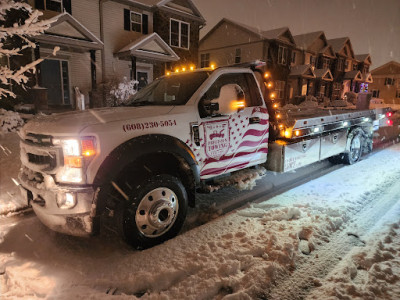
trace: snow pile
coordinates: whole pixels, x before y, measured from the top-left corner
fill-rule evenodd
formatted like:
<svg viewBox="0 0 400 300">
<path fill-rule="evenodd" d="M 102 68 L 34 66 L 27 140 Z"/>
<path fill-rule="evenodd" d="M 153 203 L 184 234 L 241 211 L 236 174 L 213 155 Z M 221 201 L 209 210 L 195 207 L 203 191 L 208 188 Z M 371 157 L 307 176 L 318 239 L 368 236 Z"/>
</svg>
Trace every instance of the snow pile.
<svg viewBox="0 0 400 300">
<path fill-rule="evenodd" d="M 137 92 L 137 86 L 139 82 L 135 80 L 129 80 L 125 77 L 124 77 L 122 82 L 119 83 L 110 90 L 110 95 L 114 96 L 116 100 L 116 106 L 126 103 L 127 100 Z"/>
<path fill-rule="evenodd" d="M 9 111 L 2 109 L 0 109 L 0 127 L 1 131 L 0 132 L 15 132 L 19 130 L 24 124 L 24 122 L 20 116 L 17 112 Z"/>
</svg>

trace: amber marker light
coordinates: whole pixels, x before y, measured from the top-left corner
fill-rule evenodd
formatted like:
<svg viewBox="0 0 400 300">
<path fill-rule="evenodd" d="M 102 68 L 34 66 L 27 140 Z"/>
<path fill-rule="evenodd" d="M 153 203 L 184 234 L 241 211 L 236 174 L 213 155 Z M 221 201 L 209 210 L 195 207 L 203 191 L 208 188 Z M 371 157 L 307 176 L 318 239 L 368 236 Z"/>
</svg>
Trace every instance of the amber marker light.
<svg viewBox="0 0 400 300">
<path fill-rule="evenodd" d="M 211 64 L 210 67 L 213 71 L 216 67 L 216 65 L 215 64 Z"/>
<path fill-rule="evenodd" d="M 300 130 L 295 130 L 295 136 L 299 136 L 300 134 Z"/>
<path fill-rule="evenodd" d="M 270 81 L 267 85 L 268 88 L 272 88 L 273 85 Z"/>
<path fill-rule="evenodd" d="M 81 157 L 71 156 L 64 156 L 64 165 L 69 167 L 76 168 L 81 168 L 83 164 L 82 163 L 82 159 Z"/>
<path fill-rule="evenodd" d="M 233 110 L 237 110 L 245 108 L 245 101 L 243 100 L 236 100 L 238 101 L 234 101 L 232 104 L 232 108 Z"/>
<path fill-rule="evenodd" d="M 285 130 L 284 134 L 285 138 L 291 138 L 292 136 L 292 131 L 287 129 L 288 130 Z"/>
<path fill-rule="evenodd" d="M 94 145 L 94 141 L 91 139 L 84 139 L 81 141 L 82 147 L 82 155 L 86 157 L 90 157 L 96 154 L 96 151 Z"/>
<path fill-rule="evenodd" d="M 190 71 L 193 71 L 195 68 L 195 66 L 193 65 L 190 66 Z"/>
<path fill-rule="evenodd" d="M 270 77 L 270 76 L 269 72 L 265 72 L 264 75 L 265 80 L 266 79 Z"/>
<path fill-rule="evenodd" d="M 273 104 L 273 108 L 278 108 L 278 104 L 274 103 L 276 104 Z"/>
<path fill-rule="evenodd" d="M 167 71 L 166 74 L 166 76 L 170 76 L 171 74 L 171 72 Z"/>
<path fill-rule="evenodd" d="M 177 73 L 179 73 L 179 68 L 176 68 L 175 71 Z"/>
<path fill-rule="evenodd" d="M 277 114 L 276 117 L 278 119 L 282 118 L 281 117 L 281 114 Z"/>
<path fill-rule="evenodd" d="M 275 93 L 271 93 L 270 96 L 271 99 L 273 99 L 277 96 L 276 95 Z"/>
<path fill-rule="evenodd" d="M 185 72 L 186 71 L 186 67 L 182 67 L 182 72 Z"/>
</svg>

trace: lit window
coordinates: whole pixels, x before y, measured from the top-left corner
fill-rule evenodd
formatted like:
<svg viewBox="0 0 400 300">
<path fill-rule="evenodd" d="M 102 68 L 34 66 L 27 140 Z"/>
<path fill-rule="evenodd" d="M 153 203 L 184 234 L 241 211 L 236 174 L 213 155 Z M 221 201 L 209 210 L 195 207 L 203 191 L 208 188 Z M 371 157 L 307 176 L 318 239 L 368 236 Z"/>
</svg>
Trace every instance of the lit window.
<svg viewBox="0 0 400 300">
<path fill-rule="evenodd" d="M 170 22 L 170 45 L 173 46 L 182 48 L 189 49 L 189 36 L 190 28 L 189 23 L 188 23 L 181 21 L 171 19 Z"/>
</svg>

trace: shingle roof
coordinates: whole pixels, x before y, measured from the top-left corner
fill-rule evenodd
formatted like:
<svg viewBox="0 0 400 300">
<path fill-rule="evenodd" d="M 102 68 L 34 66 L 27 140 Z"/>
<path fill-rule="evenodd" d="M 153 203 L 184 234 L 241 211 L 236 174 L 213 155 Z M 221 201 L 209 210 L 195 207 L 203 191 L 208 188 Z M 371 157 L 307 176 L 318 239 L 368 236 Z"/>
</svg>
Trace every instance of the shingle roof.
<svg viewBox="0 0 400 300">
<path fill-rule="evenodd" d="M 290 74 L 288 75 L 293 76 L 303 76 L 308 71 L 306 70 L 311 70 L 312 74 L 313 72 L 313 78 L 315 75 L 312 69 L 310 64 L 305 64 L 307 65 L 299 65 L 291 67 Z"/>
<path fill-rule="evenodd" d="M 328 40 L 328 42 L 332 47 L 334 49 L 335 53 L 338 53 L 343 47 L 348 39 L 348 37 L 343 37 L 341 38 L 337 38 Z"/>
<path fill-rule="evenodd" d="M 265 38 L 270 39 L 278 39 L 280 35 L 281 35 L 289 29 L 288 27 L 281 27 L 283 28 L 279 28 L 266 31 L 262 31 L 262 34 Z"/>
<path fill-rule="evenodd" d="M 295 41 L 296 46 L 303 50 L 307 49 L 310 45 L 311 46 L 314 41 L 322 34 L 323 34 L 323 31 L 317 31 L 315 32 L 307 33 L 294 36 L 293 37 Z"/>
</svg>

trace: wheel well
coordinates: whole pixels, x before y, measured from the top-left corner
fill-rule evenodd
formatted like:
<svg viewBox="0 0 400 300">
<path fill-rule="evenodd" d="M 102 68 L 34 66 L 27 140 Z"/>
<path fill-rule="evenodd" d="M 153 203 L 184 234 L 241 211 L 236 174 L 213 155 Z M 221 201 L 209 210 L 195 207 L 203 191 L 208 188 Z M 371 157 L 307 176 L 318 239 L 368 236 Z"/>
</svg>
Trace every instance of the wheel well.
<svg viewBox="0 0 400 300">
<path fill-rule="evenodd" d="M 151 153 L 140 156 L 135 160 L 124 167 L 117 177 L 117 184 L 121 185 L 122 190 L 124 187 L 132 188 L 132 184 L 139 185 L 150 177 L 162 174 L 168 174 L 177 177 L 183 184 L 187 192 L 189 205 L 194 208 L 195 202 L 195 187 L 196 185 L 194 176 L 188 163 L 182 158 L 175 154 L 166 152 L 157 152 L 155 153 Z"/>
</svg>

